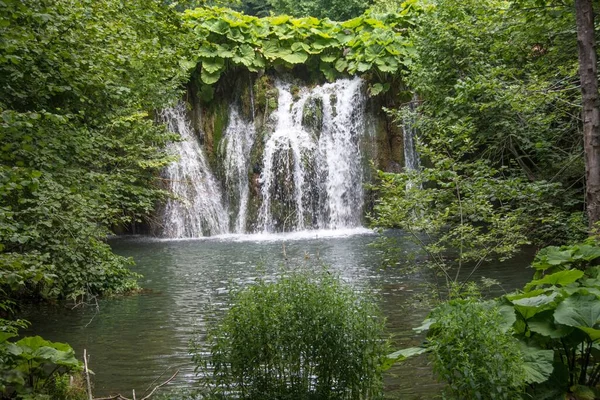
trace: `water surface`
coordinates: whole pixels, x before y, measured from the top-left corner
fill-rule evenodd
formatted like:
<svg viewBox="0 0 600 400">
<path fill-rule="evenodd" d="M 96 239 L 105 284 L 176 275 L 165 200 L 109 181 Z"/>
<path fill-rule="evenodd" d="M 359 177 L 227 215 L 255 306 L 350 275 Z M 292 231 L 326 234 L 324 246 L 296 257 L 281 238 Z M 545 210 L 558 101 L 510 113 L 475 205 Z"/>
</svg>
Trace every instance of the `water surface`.
<svg viewBox="0 0 600 400">
<path fill-rule="evenodd" d="M 141 237 L 124 237 L 110 240 L 116 253 L 134 258 L 137 264 L 133 269 L 144 276 L 139 283 L 147 290 L 143 294 L 99 301 L 98 305 L 72 309 L 64 307 L 39 306 L 27 309 L 24 316 L 34 324 L 27 334 L 39 334 L 50 340 L 69 342 L 80 356 L 85 348 L 91 356 L 91 368 L 95 373 L 95 396 L 119 392 L 126 394 L 135 389 L 138 396 L 162 374 L 163 381 L 176 369 L 182 370 L 172 385 L 193 385 L 195 377 L 189 354 L 189 341 L 195 337 L 201 337 L 211 320 L 209 310 L 225 308 L 228 290 L 234 286 L 250 284 L 259 277 L 273 278 L 283 269 L 304 268 L 325 265 L 360 290 L 369 290 L 378 293 L 389 331 L 394 334 L 395 346 L 417 346 L 424 338 L 411 330 L 420 324 L 427 312 L 426 307 L 419 307 L 415 295 L 422 290 L 421 285 L 433 278 L 429 272 L 406 272 L 401 268 L 381 268 L 382 253 L 376 248 L 368 245 L 378 237 L 369 230 L 360 229 L 348 231 L 312 231 L 281 235 L 229 235 L 217 238 L 186 240 L 159 240 Z M 426 358 L 421 357 L 393 369 L 386 378 L 386 391 L 389 397 L 403 399 L 429 399 L 439 392 L 440 386 L 433 379 Z M 531 257 L 529 252 L 515 261 L 484 266 L 476 275 L 497 279 L 501 284 L 496 293 L 522 286 L 533 274 L 525 268 Z M 406 242 L 407 251 L 412 247 Z"/>
</svg>

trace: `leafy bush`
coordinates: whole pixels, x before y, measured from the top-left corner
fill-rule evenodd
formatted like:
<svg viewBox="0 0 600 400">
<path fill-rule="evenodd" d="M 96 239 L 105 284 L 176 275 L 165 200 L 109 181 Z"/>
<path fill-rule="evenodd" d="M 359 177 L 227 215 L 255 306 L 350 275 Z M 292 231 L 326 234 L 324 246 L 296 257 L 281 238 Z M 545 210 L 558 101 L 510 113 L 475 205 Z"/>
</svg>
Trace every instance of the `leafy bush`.
<svg viewBox="0 0 600 400">
<path fill-rule="evenodd" d="M 38 336 L 26 337 L 15 342 L 8 341 L 17 334 L 9 332 L 0 332 L 0 393 L 11 398 L 27 398 L 28 396 L 48 394 L 47 398 L 50 399 L 49 391 L 55 392 L 54 398 L 61 398 L 56 396 L 57 389 L 63 394 L 68 392 L 63 374 L 73 373 L 81 370 L 81 363 L 75 358 L 73 349 L 67 344 L 47 341 Z"/>
<path fill-rule="evenodd" d="M 360 296 L 352 289 L 327 273 L 312 275 L 303 272 L 281 277 L 275 284 L 261 280 L 251 287 L 239 291 L 232 296 L 231 307 L 221 322 L 210 334 L 205 348 L 198 348 L 194 358 L 203 382 L 216 398 L 269 399 L 359 399 L 374 398 L 381 394 L 382 386 L 381 369 L 387 344 L 383 337 L 383 322 L 374 303 Z"/>
<path fill-rule="evenodd" d="M 128 2 L 105 0 L 90 2 L 63 0 L 25 0 L 0 2 L 0 33 L 4 39 L 0 45 L 0 85 L 5 89 L 0 94 L 0 285 L 4 292 L 0 299 L 30 296 L 52 298 L 127 291 L 135 286 L 135 275 L 127 270 L 130 260 L 115 255 L 104 241 L 110 228 L 137 221 L 153 212 L 156 202 L 166 196 L 157 179 L 158 172 L 172 160 L 165 150 L 165 144 L 176 137 L 151 119 L 147 111 L 162 107 L 180 96 L 182 82 L 188 77 L 188 71 L 178 63 L 185 58 L 186 44 L 178 14 L 158 2 L 151 0 Z"/>
<path fill-rule="evenodd" d="M 184 18 L 186 25 L 193 31 L 192 35 L 197 45 L 197 62 L 202 68 L 200 77 L 204 85 L 214 85 L 227 69 L 236 66 L 255 72 L 271 67 L 282 67 L 292 69 L 294 65 L 303 64 L 311 71 L 322 75 L 330 81 L 341 76 L 368 73 L 372 79 L 377 79 L 379 83 L 372 86 L 371 93 L 375 95 L 390 88 L 390 81 L 410 63 L 413 45 L 406 35 L 406 28 L 412 24 L 414 15 L 421 10 L 415 1 L 405 2 L 403 12 L 377 17 L 369 12 L 345 22 L 334 22 L 327 19 L 320 20 L 314 17 L 294 18 L 284 15 L 260 18 L 245 15 L 231 10 L 219 8 L 201 8 L 186 11 Z"/>
<path fill-rule="evenodd" d="M 511 336 L 504 316 L 492 302 L 478 302 L 471 300 L 446 302 L 435 309 L 429 317 L 436 321 L 430 326 L 428 338 L 434 372 L 442 379 L 448 383 L 447 390 L 455 399 L 517 399 L 525 384 L 525 372 L 518 340 Z"/>
<path fill-rule="evenodd" d="M 532 266 L 536 271 L 534 278 L 521 291 L 507 295 L 502 300 L 514 313 L 516 317 L 513 328 L 517 337 L 527 344 L 527 349 L 543 349 L 547 354 L 544 361 L 538 356 L 534 366 L 538 376 L 530 390 L 534 398 L 546 398 L 569 395 L 576 398 L 599 398 L 600 392 L 597 387 L 600 382 L 600 351 L 597 343 L 600 337 L 600 267 L 594 265 L 600 257 L 600 247 L 591 241 L 568 246 L 557 247 L 553 246 L 543 249 L 537 254 Z"/>
<path fill-rule="evenodd" d="M 466 399 L 484 378 L 489 377 L 490 387 L 498 390 L 486 398 L 500 398 L 511 391 L 516 397 L 519 388 L 531 399 L 589 399 L 600 398 L 600 346 L 600 266 L 595 265 L 600 259 L 600 247 L 592 238 L 586 242 L 562 247 L 550 246 L 539 251 L 531 265 L 536 271 L 533 279 L 521 290 L 501 297 L 493 302 L 455 301 L 443 304 L 434 310 L 419 330 L 429 330 L 430 343 L 424 347 L 403 349 L 388 356 L 388 364 L 425 352 L 433 353 L 435 371 L 449 383 L 451 392 Z M 520 340 L 520 356 L 514 352 L 514 340 Z M 523 381 L 519 384 L 519 371 L 524 372 Z M 509 388 L 500 392 L 499 388 Z M 506 333 L 511 332 L 514 339 Z M 526 388 L 521 383 L 529 384 Z"/>
</svg>

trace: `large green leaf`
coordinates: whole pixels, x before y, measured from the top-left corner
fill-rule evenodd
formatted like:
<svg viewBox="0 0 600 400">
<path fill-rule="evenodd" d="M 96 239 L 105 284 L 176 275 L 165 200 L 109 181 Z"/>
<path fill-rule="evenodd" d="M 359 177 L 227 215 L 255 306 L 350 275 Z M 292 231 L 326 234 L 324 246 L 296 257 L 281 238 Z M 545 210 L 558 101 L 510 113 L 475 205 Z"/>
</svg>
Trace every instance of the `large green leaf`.
<svg viewBox="0 0 600 400">
<path fill-rule="evenodd" d="M 330 63 L 334 62 L 337 58 L 337 56 L 333 55 L 326 55 L 324 54 L 320 56 L 321 61 L 325 62 Z"/>
<path fill-rule="evenodd" d="M 500 324 L 500 329 L 505 333 L 509 331 L 513 326 L 517 318 L 514 307 L 505 304 L 498 307 L 498 312 L 502 317 L 502 321 Z"/>
<path fill-rule="evenodd" d="M 308 54 L 304 52 L 295 52 L 291 53 L 285 53 L 280 56 L 280 58 L 281 58 L 287 62 L 293 64 L 300 64 L 305 62 L 308 58 Z"/>
<path fill-rule="evenodd" d="M 543 311 L 537 314 L 527 321 L 527 325 L 532 332 L 554 339 L 562 338 L 568 336 L 575 328 L 554 323 L 554 310 L 546 310 L 548 311 Z"/>
<path fill-rule="evenodd" d="M 201 73 L 201 79 L 205 84 L 210 85 L 216 83 L 219 79 L 221 75 L 221 72 L 210 73 L 204 69 L 203 69 Z"/>
<path fill-rule="evenodd" d="M 263 55 L 268 59 L 272 60 L 278 58 L 282 58 L 283 55 L 289 54 L 292 52 L 288 49 L 282 49 L 279 44 L 278 40 L 270 40 L 265 42 L 263 46 Z"/>
<path fill-rule="evenodd" d="M 202 59 L 202 70 L 208 72 L 206 73 L 212 74 L 220 72 L 224 69 L 224 59 L 219 57 L 214 57 L 212 58 L 206 58 Z"/>
<path fill-rule="evenodd" d="M 206 28 L 212 32 L 222 35 L 224 35 L 228 33 L 230 28 L 230 25 L 222 19 L 218 18 L 219 19 L 211 19 L 204 21 L 203 20 L 203 24 Z"/>
<path fill-rule="evenodd" d="M 564 270 L 546 276 L 541 279 L 531 281 L 525 286 L 524 290 L 528 291 L 537 286 L 546 285 L 557 285 L 564 286 L 572 283 L 584 276 L 584 272 L 580 270 Z"/>
<path fill-rule="evenodd" d="M 253 66 L 255 55 L 253 48 L 249 45 L 245 44 L 239 47 L 237 53 L 233 56 L 232 61 L 237 64 L 241 64 L 247 67 Z"/>
<path fill-rule="evenodd" d="M 544 350 L 522 343 L 521 344 L 521 350 L 523 357 L 525 376 L 525 381 L 528 383 L 541 383 L 547 380 L 550 376 L 553 370 L 554 350 Z"/>
<path fill-rule="evenodd" d="M 507 297 L 514 305 L 515 310 L 522 315 L 523 319 L 527 320 L 542 311 L 555 308 L 555 302 L 559 296 L 559 293 L 554 292 L 547 294 L 541 291 L 541 295 L 539 290 L 538 290 L 516 296 Z"/>
<path fill-rule="evenodd" d="M 320 70 L 324 75 L 328 81 L 332 81 L 336 79 L 338 75 L 337 71 L 328 63 L 322 63 L 324 62 L 320 63 Z"/>
<path fill-rule="evenodd" d="M 279 15 L 281 16 L 271 17 L 269 20 L 272 25 L 279 25 L 284 24 L 290 20 L 290 17 L 286 15 Z"/>
<path fill-rule="evenodd" d="M 511 301 L 513 304 L 522 306 L 531 307 L 538 307 L 549 303 L 555 300 L 559 293 L 554 292 L 547 294 L 546 290 L 537 290 L 531 292 L 520 294 L 507 296 L 507 299 Z"/>
<path fill-rule="evenodd" d="M 341 58 L 335 62 L 334 66 L 337 71 L 341 73 L 345 71 L 348 66 L 348 62 L 345 59 Z"/>
<path fill-rule="evenodd" d="M 580 328 L 595 328 L 600 321 L 600 299 L 593 295 L 582 295 L 577 293 L 569 297 L 559 304 L 555 311 L 554 316 L 556 322 L 565 325 Z"/>
<path fill-rule="evenodd" d="M 363 24 L 364 18 L 361 16 L 345 21 L 340 25 L 345 28 L 352 29 L 356 28 Z"/>
<path fill-rule="evenodd" d="M 0 332 L 0 343 L 4 343 L 5 342 L 9 339 L 17 336 L 15 333 L 5 332 Z"/>
<path fill-rule="evenodd" d="M 388 370 L 394 363 L 401 362 L 411 357 L 426 353 L 429 349 L 422 347 L 410 347 L 412 348 L 407 348 L 399 350 L 386 356 L 386 360 L 384 362 L 382 366 L 383 370 Z"/>
<path fill-rule="evenodd" d="M 222 45 L 218 44 L 215 46 L 216 52 L 216 54 L 213 54 L 212 57 L 216 57 L 216 56 L 224 58 L 229 58 L 233 57 L 235 53 L 234 52 L 229 45 Z"/>
<path fill-rule="evenodd" d="M 573 258 L 577 259 L 581 259 L 587 261 L 591 261 L 595 259 L 600 257 L 600 246 L 595 246 L 583 244 L 573 246 L 574 250 Z"/>
<path fill-rule="evenodd" d="M 539 251 L 532 265 L 535 269 L 543 270 L 564 264 L 568 264 L 573 262 L 572 253 L 570 249 L 566 250 L 562 250 L 558 247 L 554 246 L 549 246 Z"/>
</svg>

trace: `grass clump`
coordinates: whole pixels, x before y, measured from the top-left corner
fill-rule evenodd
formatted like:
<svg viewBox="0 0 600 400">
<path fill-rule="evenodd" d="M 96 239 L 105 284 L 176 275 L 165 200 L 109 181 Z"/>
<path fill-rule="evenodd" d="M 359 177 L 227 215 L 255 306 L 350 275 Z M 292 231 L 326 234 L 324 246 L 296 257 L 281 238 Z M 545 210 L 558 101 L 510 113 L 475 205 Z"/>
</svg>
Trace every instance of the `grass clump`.
<svg viewBox="0 0 600 400">
<path fill-rule="evenodd" d="M 205 348 L 197 349 L 194 359 L 203 382 L 211 393 L 211 398 L 270 399 L 370 399 L 380 397 L 382 390 L 382 366 L 387 350 L 387 341 L 382 339 L 384 334 L 384 323 L 374 302 L 360 295 L 337 278 L 326 272 L 318 273 L 294 273 L 280 277 L 276 283 L 261 280 L 252 286 L 233 293 L 228 313 L 210 333 Z"/>
</svg>

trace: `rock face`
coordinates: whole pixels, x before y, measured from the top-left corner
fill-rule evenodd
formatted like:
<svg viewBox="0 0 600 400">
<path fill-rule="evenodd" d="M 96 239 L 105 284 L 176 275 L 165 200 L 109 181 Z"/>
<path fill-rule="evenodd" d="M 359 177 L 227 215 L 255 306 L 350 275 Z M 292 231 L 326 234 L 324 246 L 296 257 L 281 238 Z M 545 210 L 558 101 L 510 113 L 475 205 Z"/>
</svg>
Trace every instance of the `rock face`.
<svg viewBox="0 0 600 400">
<path fill-rule="evenodd" d="M 393 108 L 388 99 L 367 99 L 365 83 L 357 78 L 322 84 L 311 84 L 286 77 L 267 75 L 257 76 L 244 71 L 229 71 L 214 88 L 203 85 L 197 76 L 190 81 L 187 96 L 189 123 L 208 161 L 209 175 L 219 184 L 224 209 L 228 212 L 228 233 L 283 232 L 310 229 L 336 229 L 360 226 L 372 200 L 364 188 L 371 178 L 374 167 L 389 171 L 398 171 L 404 166 L 404 150 L 402 130 L 381 109 L 383 104 Z M 185 205 L 190 199 L 177 199 Z"/>
</svg>

